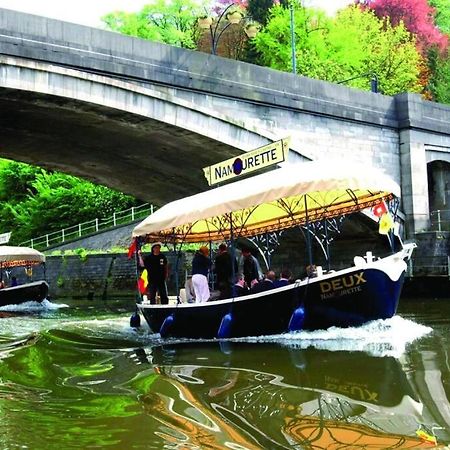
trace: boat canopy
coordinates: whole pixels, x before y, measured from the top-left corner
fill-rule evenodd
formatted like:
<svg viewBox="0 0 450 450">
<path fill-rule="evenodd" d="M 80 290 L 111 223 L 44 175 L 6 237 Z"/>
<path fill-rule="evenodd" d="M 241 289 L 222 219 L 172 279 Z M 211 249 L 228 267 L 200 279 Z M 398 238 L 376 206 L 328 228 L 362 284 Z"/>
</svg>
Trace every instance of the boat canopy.
<svg viewBox="0 0 450 450">
<path fill-rule="evenodd" d="M 26 247 L 10 246 L 1 245 L 0 248 L 0 267 L 3 268 L 21 266 L 30 266 L 39 264 L 45 262 L 45 255 L 34 249 Z"/>
<path fill-rule="evenodd" d="M 148 242 L 156 241 L 175 242 L 203 242 L 225 240 L 235 237 L 247 237 L 288 228 L 303 224 L 345 215 L 373 206 L 385 200 L 400 196 L 400 186 L 380 170 L 367 165 L 360 165 L 344 162 L 328 162 L 314 161 L 297 164 L 291 164 L 273 171 L 222 186 L 166 204 L 135 227 L 132 233 L 133 237 L 145 237 Z"/>
</svg>

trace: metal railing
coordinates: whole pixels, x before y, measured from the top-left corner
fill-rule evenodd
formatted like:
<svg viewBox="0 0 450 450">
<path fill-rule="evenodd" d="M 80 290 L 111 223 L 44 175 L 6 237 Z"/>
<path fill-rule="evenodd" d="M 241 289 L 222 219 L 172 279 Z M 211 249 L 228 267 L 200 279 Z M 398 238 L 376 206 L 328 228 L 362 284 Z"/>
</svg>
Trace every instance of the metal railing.
<svg viewBox="0 0 450 450">
<path fill-rule="evenodd" d="M 20 243 L 19 245 L 41 250 L 77 239 L 87 235 L 113 228 L 117 226 L 127 224 L 153 213 L 156 208 L 154 205 L 146 203 L 123 211 L 113 213 L 110 217 L 101 219 L 97 218 L 87 222 L 81 223 L 77 225 L 54 232 Z"/>
<path fill-rule="evenodd" d="M 429 276 L 446 277 L 450 279 L 450 256 L 420 256 L 414 257 L 409 261 L 408 266 L 408 275 L 411 277 L 420 277 Z"/>
<path fill-rule="evenodd" d="M 450 231 L 450 210 L 435 210 L 430 213 L 431 229 L 435 231 Z"/>
</svg>

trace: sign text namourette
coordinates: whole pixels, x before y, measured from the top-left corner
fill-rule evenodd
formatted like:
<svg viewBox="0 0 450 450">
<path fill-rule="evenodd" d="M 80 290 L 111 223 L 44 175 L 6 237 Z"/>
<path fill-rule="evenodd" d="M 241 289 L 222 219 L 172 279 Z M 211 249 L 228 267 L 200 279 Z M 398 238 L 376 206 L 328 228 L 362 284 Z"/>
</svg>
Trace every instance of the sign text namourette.
<svg viewBox="0 0 450 450">
<path fill-rule="evenodd" d="M 280 140 L 256 149 L 234 158 L 229 159 L 211 166 L 203 168 L 204 173 L 209 185 L 212 185 L 226 181 L 236 177 L 286 161 L 289 149 L 290 138 L 286 138 Z"/>
</svg>

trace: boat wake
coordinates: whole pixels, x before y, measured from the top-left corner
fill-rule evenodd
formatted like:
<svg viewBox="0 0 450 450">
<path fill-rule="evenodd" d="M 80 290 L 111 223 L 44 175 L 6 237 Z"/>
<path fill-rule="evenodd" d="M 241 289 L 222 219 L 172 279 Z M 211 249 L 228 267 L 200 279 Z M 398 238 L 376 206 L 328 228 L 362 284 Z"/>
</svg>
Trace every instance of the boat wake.
<svg viewBox="0 0 450 450">
<path fill-rule="evenodd" d="M 45 298 L 42 302 L 30 301 L 18 304 L 13 304 L 7 305 L 0 307 L 0 311 L 7 312 L 17 312 L 21 313 L 34 312 L 42 312 L 52 310 L 56 310 L 62 308 L 66 308 L 69 306 L 65 304 L 61 304 L 53 303 Z"/>
<path fill-rule="evenodd" d="M 335 351 L 343 350 L 352 351 L 363 351 L 373 356 L 391 356 L 398 358 L 404 353 L 408 344 L 432 332 L 432 328 L 417 323 L 399 316 L 395 316 L 389 319 L 372 321 L 359 327 L 340 328 L 332 327 L 326 330 L 304 331 L 268 336 L 233 339 L 233 341 L 254 342 L 277 342 L 285 346 L 301 349 L 311 347 Z"/>
</svg>

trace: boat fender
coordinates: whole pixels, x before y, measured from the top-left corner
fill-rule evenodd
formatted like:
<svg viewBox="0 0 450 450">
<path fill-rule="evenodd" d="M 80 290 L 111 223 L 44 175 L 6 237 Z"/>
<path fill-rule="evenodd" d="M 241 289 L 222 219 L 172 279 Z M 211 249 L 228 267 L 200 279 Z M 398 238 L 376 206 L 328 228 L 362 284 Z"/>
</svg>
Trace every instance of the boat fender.
<svg viewBox="0 0 450 450">
<path fill-rule="evenodd" d="M 288 327 L 289 332 L 298 331 L 302 330 L 303 328 L 304 323 L 305 319 L 305 312 L 304 308 L 301 306 L 297 308 L 296 308 L 291 317 Z"/>
<path fill-rule="evenodd" d="M 174 318 L 173 314 L 170 314 L 170 315 L 166 317 L 161 326 L 159 332 L 162 338 L 165 338 L 170 336 L 170 331 L 172 327 L 174 322 Z"/>
<path fill-rule="evenodd" d="M 134 312 L 130 318 L 130 327 L 135 328 L 139 328 L 141 324 L 140 321 L 140 316 L 138 312 Z"/>
<path fill-rule="evenodd" d="M 224 339 L 229 338 L 231 337 L 232 327 L 232 315 L 231 313 L 227 313 L 227 314 L 223 316 L 221 323 L 218 330 L 217 337 L 220 339 Z"/>
</svg>

